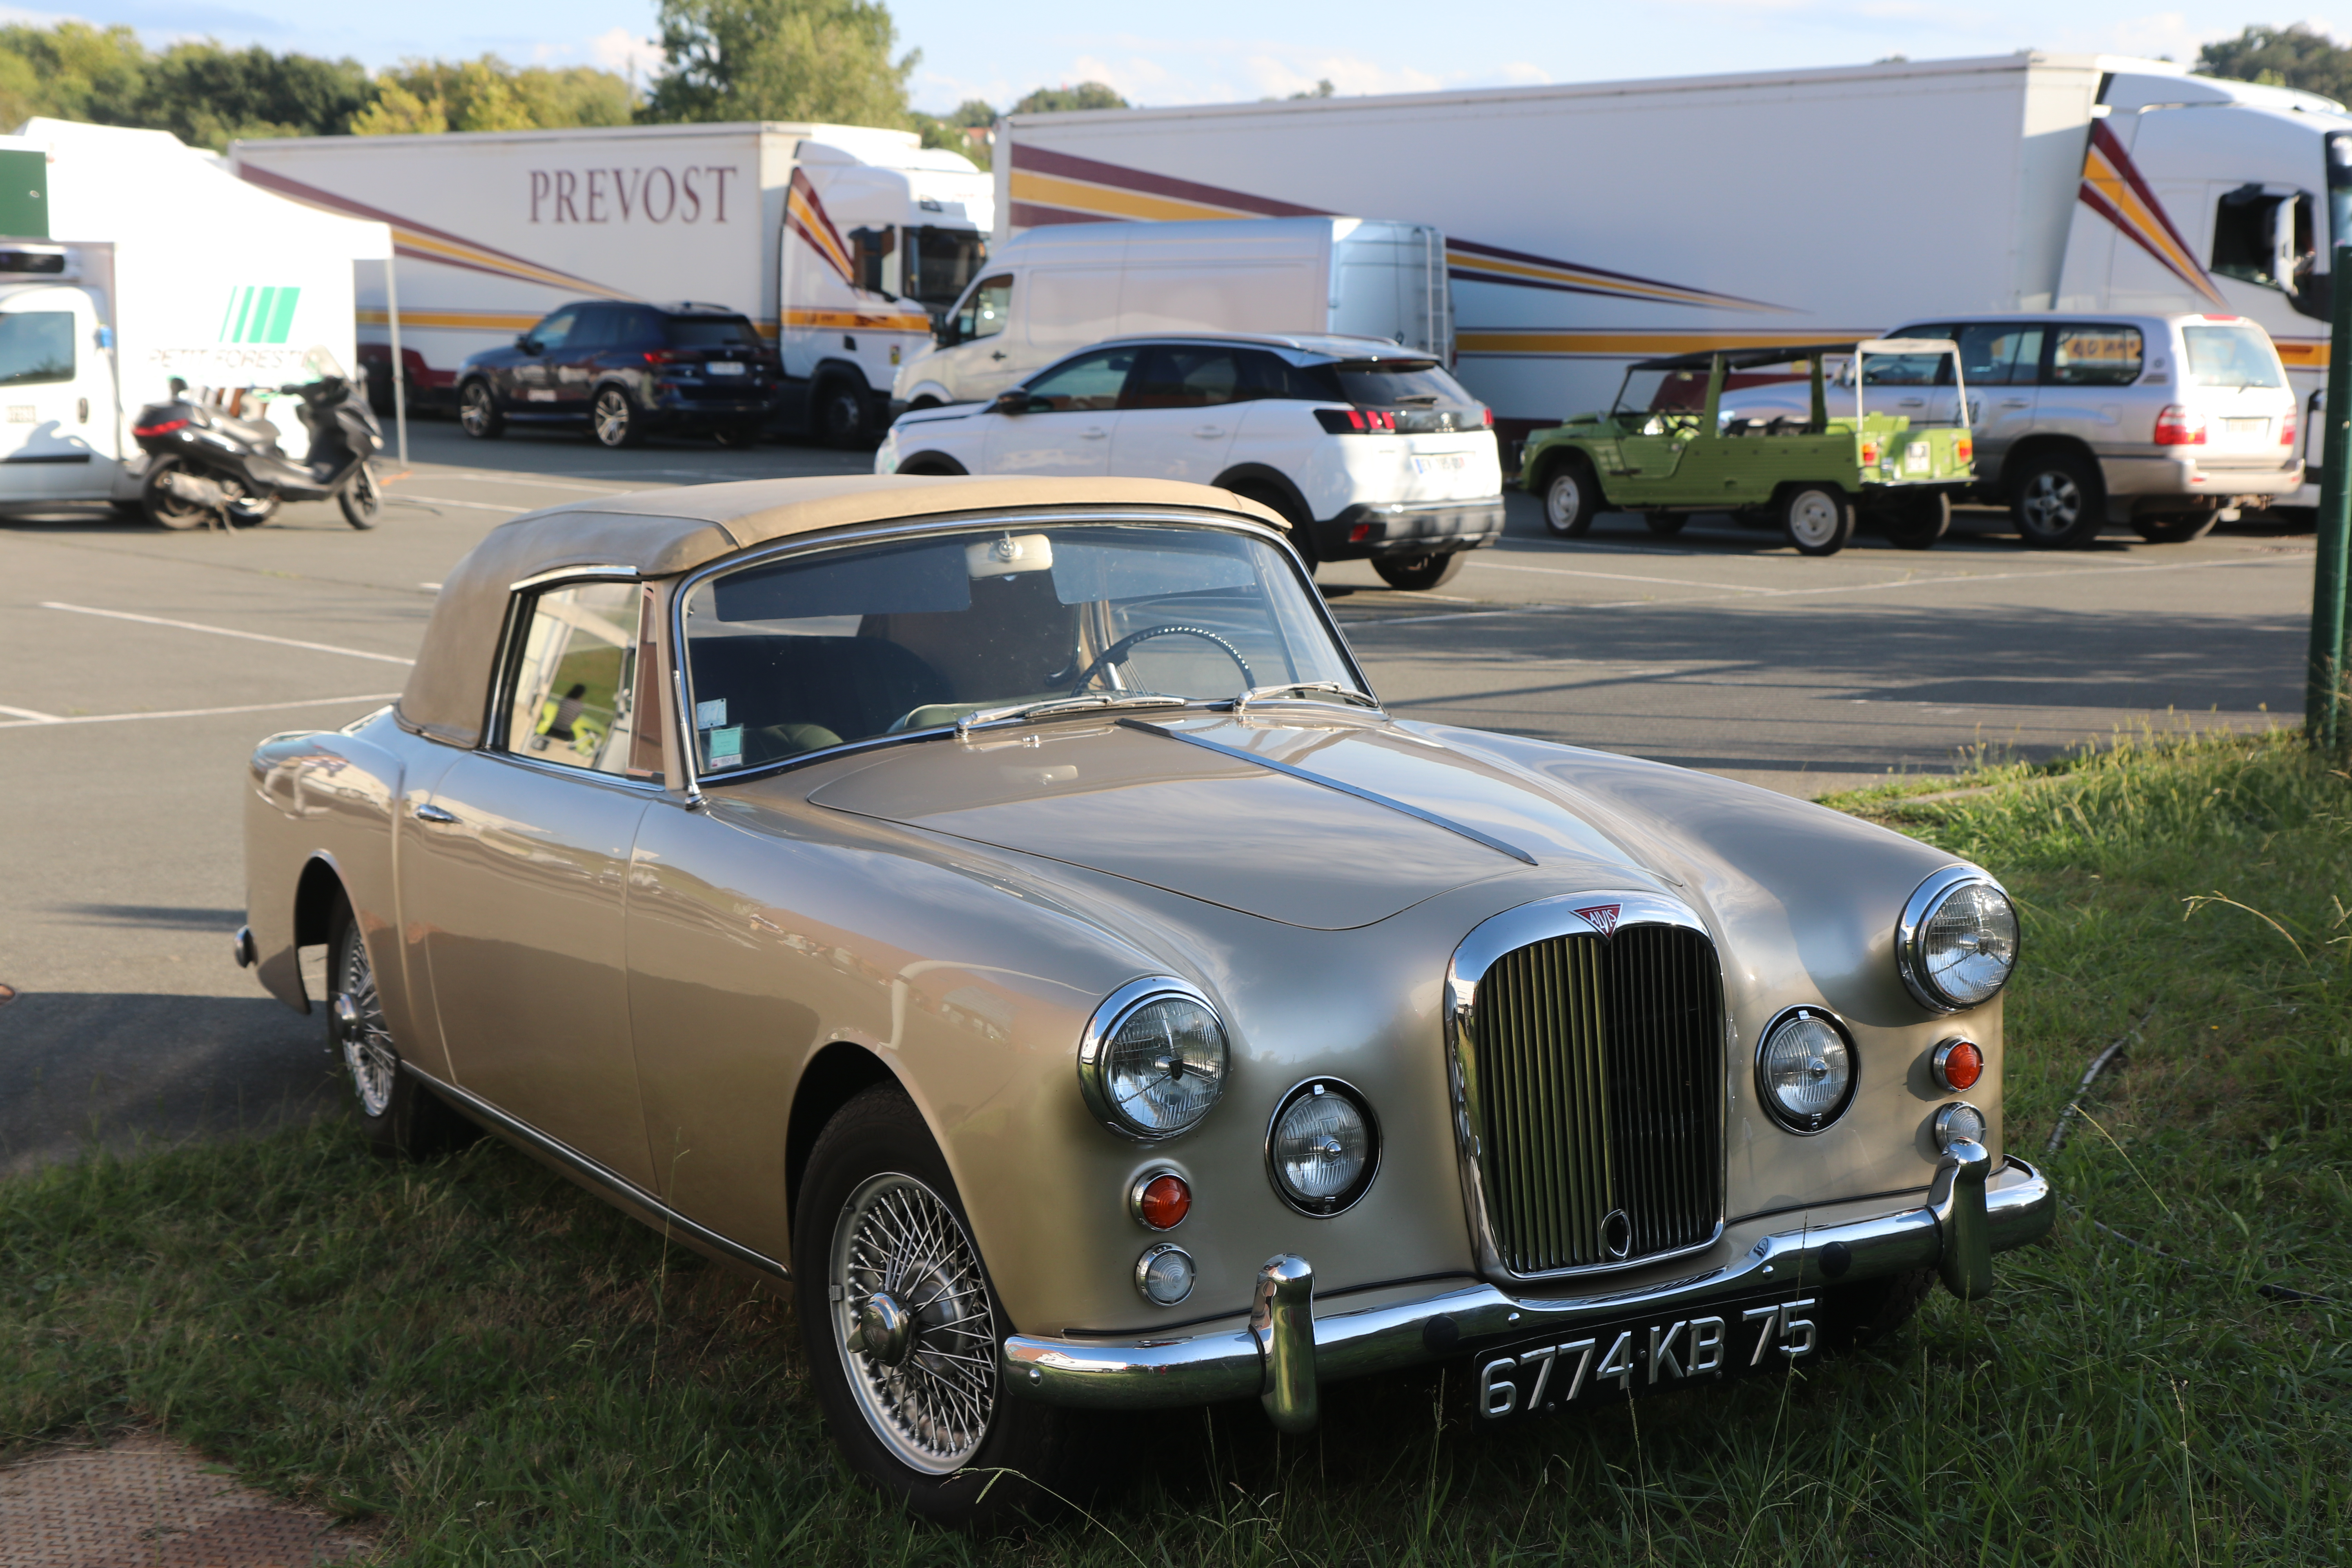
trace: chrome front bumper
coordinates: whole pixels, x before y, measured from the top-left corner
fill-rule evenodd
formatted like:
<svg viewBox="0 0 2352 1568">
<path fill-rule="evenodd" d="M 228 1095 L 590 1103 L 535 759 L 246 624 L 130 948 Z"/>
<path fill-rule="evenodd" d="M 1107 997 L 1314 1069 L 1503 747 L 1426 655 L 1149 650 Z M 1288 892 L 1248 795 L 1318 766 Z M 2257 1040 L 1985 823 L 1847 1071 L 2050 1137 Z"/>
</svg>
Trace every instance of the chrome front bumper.
<svg viewBox="0 0 2352 1568">
<path fill-rule="evenodd" d="M 1311 1266 L 1295 1256 L 1277 1257 L 1262 1268 L 1250 1317 L 1203 1326 L 1187 1334 L 1098 1341 L 1012 1335 L 1003 1343 L 1000 1364 L 1008 1389 L 1047 1403 L 1079 1407 L 1133 1409 L 1202 1405 L 1258 1395 L 1277 1427 L 1297 1432 L 1313 1426 L 1318 1384 L 1447 1358 L 1489 1342 L 1575 1331 L 1579 1326 L 1656 1310 L 1663 1314 L 1741 1295 L 1850 1282 L 1933 1266 L 1962 1298 L 1980 1297 L 1990 1289 L 1990 1255 L 2040 1239 L 2053 1223 L 2057 1201 L 2046 1176 L 2012 1156 L 1996 1174 L 1989 1152 L 1964 1143 L 1943 1156 L 1927 1205 L 1815 1228 L 1806 1225 L 1764 1236 L 1738 1260 L 1706 1273 L 1648 1289 L 1573 1297 L 1521 1297 L 1484 1283 L 1463 1284 L 1414 1299 L 1360 1309 L 1316 1310 Z"/>
</svg>

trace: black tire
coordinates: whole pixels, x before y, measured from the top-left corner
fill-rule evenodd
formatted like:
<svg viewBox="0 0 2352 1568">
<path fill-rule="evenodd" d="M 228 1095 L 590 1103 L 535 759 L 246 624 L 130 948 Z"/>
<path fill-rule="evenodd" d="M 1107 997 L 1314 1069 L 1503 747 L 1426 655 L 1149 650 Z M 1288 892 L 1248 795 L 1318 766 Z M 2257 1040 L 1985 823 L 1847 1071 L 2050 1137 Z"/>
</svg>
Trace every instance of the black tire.
<svg viewBox="0 0 2352 1568">
<path fill-rule="evenodd" d="M 1889 501 L 1874 511 L 1874 520 L 1879 531 L 1896 548 L 1910 550 L 1928 550 L 1948 531 L 1951 511 L 1949 497 L 1941 491 L 1926 494 L 1907 495 Z"/>
<path fill-rule="evenodd" d="M 141 509 L 145 519 L 155 526 L 173 531 L 185 531 L 206 526 L 215 516 L 206 508 L 176 497 L 164 488 L 164 476 L 184 467 L 177 458 L 158 456 L 150 461 L 142 485 Z"/>
<path fill-rule="evenodd" d="M 1543 489 L 1546 528 L 1554 537 L 1577 538 L 1586 535 L 1606 502 L 1589 463 L 1579 455 L 1572 455 L 1560 460 L 1546 473 Z"/>
<path fill-rule="evenodd" d="M 868 1088 L 837 1111 L 815 1141 L 802 1179 L 792 1234 L 799 1325 L 811 1384 L 832 1435 L 852 1468 L 870 1485 L 919 1516 L 950 1527 L 990 1529 L 1053 1512 L 1056 1498 L 1076 1500 L 1095 1477 L 1102 1445 L 1087 1441 L 1092 1425 L 1073 1413 L 1010 1394 L 998 1373 L 997 1347 L 1011 1326 L 971 1237 L 969 1222 L 943 1159 L 917 1109 L 895 1083 Z M 847 1262 L 854 1238 L 859 1258 L 887 1257 L 896 1226 L 928 1223 L 933 1239 L 921 1247 L 922 1271 L 897 1295 L 926 1294 L 930 1304 L 902 1315 L 872 1310 L 881 1300 L 898 1301 L 876 1270 Z M 973 1360 L 923 1359 L 924 1351 L 966 1348 Z M 971 1298 L 967 1285 L 977 1275 L 978 1310 L 940 1306 Z M 880 1326 L 896 1314 L 907 1325 L 892 1342 Z"/>
<path fill-rule="evenodd" d="M 900 466 L 896 471 L 900 474 L 919 477 L 927 476 L 953 477 L 965 475 L 968 471 L 961 463 L 945 454 L 926 453 L 918 455 Z"/>
<path fill-rule="evenodd" d="M 2064 451 L 2050 451 L 2032 456 L 2020 465 L 2011 483 L 2012 518 L 2021 538 L 2030 548 L 2076 549 L 2092 545 L 2105 523 L 2105 493 L 2098 469 L 2087 458 Z"/>
<path fill-rule="evenodd" d="M 478 379 L 466 383 L 459 394 L 458 420 L 466 435 L 476 439 L 494 439 L 503 435 L 506 420 L 488 383 Z"/>
<path fill-rule="evenodd" d="M 1643 520 L 1650 533 L 1660 538 L 1673 538 L 1680 533 L 1690 520 L 1690 513 L 1653 510 L 1643 513 Z"/>
<path fill-rule="evenodd" d="M 2210 510 L 2193 512 L 2165 515 L 2139 515 L 2133 519 L 2133 528 L 2147 542 L 2168 544 L 2188 542 L 2203 537 L 2213 530 L 2218 520 L 2218 512 Z"/>
<path fill-rule="evenodd" d="M 401 1066 L 401 1059 L 381 1007 L 367 945 L 347 901 L 340 900 L 331 926 L 325 1011 L 327 1044 L 358 1098 L 361 1130 L 373 1151 L 383 1156 L 422 1159 L 464 1146 L 478 1136 L 478 1131 Z"/>
<path fill-rule="evenodd" d="M 1856 521 L 1853 502 L 1839 486 L 1823 481 L 1792 484 L 1779 497 L 1779 516 L 1784 539 L 1802 554 L 1822 558 L 1840 552 L 1852 540 Z"/>
<path fill-rule="evenodd" d="M 1463 570 L 1469 553 L 1466 549 L 1418 555 L 1389 555 L 1374 557 L 1371 563 L 1376 573 L 1391 587 L 1411 592 L 1433 589 L 1453 581 Z"/>
<path fill-rule="evenodd" d="M 908 406 L 908 412 L 919 411 L 944 406 L 938 399 L 926 395 L 916 398 Z"/>
<path fill-rule="evenodd" d="M 1880 1344 L 1891 1339 L 1913 1318 L 1937 1283 L 1937 1273 L 1932 1269 L 1919 1269 L 1825 1289 L 1820 1321 L 1827 1349 L 1842 1352 Z"/>
<path fill-rule="evenodd" d="M 348 524 L 355 530 L 373 530 L 381 519 L 383 507 L 383 491 L 371 463 L 363 461 L 337 493 L 338 504 Z"/>
<path fill-rule="evenodd" d="M 597 390 L 592 400 L 588 428 L 591 438 L 608 450 L 641 446 L 646 435 L 646 422 L 640 409 L 625 389 L 616 385 L 607 385 Z"/>
<path fill-rule="evenodd" d="M 1312 575 L 1321 563 L 1313 537 L 1311 521 L 1301 507 L 1268 482 L 1246 482 L 1226 487 L 1234 494 L 1265 507 L 1289 523 L 1288 539 Z"/>
<path fill-rule="evenodd" d="M 878 436 L 871 428 L 868 389 L 860 382 L 837 374 L 820 382 L 812 398 L 812 413 L 817 437 L 826 446 L 839 450 L 872 445 Z"/>
</svg>

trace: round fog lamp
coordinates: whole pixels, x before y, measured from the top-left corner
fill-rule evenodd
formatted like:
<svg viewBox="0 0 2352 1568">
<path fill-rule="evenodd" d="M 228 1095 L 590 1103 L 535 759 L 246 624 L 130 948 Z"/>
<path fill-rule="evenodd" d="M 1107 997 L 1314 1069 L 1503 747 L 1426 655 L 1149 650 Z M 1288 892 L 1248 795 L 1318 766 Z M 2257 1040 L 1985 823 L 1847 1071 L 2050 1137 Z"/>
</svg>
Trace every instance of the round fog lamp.
<svg viewBox="0 0 2352 1568">
<path fill-rule="evenodd" d="M 1327 1079 L 1308 1080 L 1294 1088 L 1278 1105 L 1269 1131 L 1267 1159 L 1276 1192 L 1296 1209 L 1317 1217 L 1334 1215 L 1353 1205 L 1370 1187 L 1377 1165 L 1378 1129 L 1368 1105 L 1351 1086 Z"/>
<path fill-rule="evenodd" d="M 1160 1306 L 1171 1306 L 1182 1302 L 1192 1290 L 1196 1269 L 1190 1255 L 1172 1244 L 1162 1243 L 1147 1250 L 1138 1260 L 1135 1278 L 1138 1289 L 1147 1300 Z"/>
<path fill-rule="evenodd" d="M 1108 1124 L 1129 1136 L 1150 1140 L 1171 1137 L 1196 1125 L 1222 1094 L 1228 1058 L 1226 1037 L 1217 1015 L 1206 1001 L 1181 981 L 1157 976 L 1122 987 L 1098 1009 L 1081 1043 L 1078 1061 L 1082 1089 L 1091 1109 Z"/>
<path fill-rule="evenodd" d="M 1934 1134 L 1939 1150 L 1948 1151 L 1956 1143 L 1963 1141 L 1981 1144 L 1989 1129 L 1983 1111 L 1963 1100 L 1948 1105 L 1938 1111 L 1934 1121 Z"/>
<path fill-rule="evenodd" d="M 1789 1131 L 1808 1134 L 1823 1130 L 1842 1113 L 1852 1097 L 1854 1080 L 1853 1050 L 1842 1026 L 1822 1009 L 1799 1007 L 1783 1016 L 1767 1030 L 1759 1051 L 1757 1072 L 1760 1096 L 1769 1111 Z"/>
<path fill-rule="evenodd" d="M 1981 1077 L 1985 1059 L 1980 1047 L 1966 1037 L 1944 1041 L 1937 1047 L 1932 1060 L 1933 1076 L 1938 1087 L 1948 1091 L 1963 1091 L 1974 1086 Z"/>
<path fill-rule="evenodd" d="M 2004 891 L 1979 872 L 1955 867 L 1932 877 L 1913 893 L 1903 912 L 1895 943 L 1900 974 L 1916 998 L 1937 1011 L 1956 1011 L 1983 1003 L 2000 991 L 2014 968 L 2019 946 L 2019 927 L 2015 910 Z"/>
</svg>

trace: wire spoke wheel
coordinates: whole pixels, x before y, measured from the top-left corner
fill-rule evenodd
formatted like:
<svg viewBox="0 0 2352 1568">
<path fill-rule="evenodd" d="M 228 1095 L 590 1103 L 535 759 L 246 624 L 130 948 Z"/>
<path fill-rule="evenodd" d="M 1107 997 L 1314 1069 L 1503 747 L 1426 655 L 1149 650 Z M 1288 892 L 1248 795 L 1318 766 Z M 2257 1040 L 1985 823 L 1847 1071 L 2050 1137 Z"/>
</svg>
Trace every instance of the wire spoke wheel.
<svg viewBox="0 0 2352 1568">
<path fill-rule="evenodd" d="M 338 1019 L 344 1063 L 367 1117 L 382 1117 L 392 1104 L 398 1070 L 398 1058 L 385 1020 L 367 951 L 355 929 L 345 939 L 330 1005 L 333 1016 Z"/>
<path fill-rule="evenodd" d="M 986 1437 L 996 1406 L 995 1325 L 977 1249 L 948 1205 L 925 1184 L 907 1174 L 887 1173 L 871 1176 L 854 1191 L 836 1221 L 826 1283 L 835 1342 L 853 1399 L 871 1429 L 898 1459 L 919 1471 L 945 1476 L 968 1462 Z"/>
</svg>

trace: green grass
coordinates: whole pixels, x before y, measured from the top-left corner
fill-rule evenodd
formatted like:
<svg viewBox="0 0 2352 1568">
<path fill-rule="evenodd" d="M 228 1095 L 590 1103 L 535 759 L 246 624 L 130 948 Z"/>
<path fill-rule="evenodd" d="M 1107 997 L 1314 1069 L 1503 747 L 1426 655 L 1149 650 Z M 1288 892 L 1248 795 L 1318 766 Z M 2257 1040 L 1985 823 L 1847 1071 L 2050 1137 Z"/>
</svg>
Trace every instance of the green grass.
<svg viewBox="0 0 2352 1568">
<path fill-rule="evenodd" d="M 151 1423 L 226 1459 L 261 1486 L 384 1524 L 387 1558 L 413 1563 L 2295 1563 L 2352 1561 L 2352 1131 L 2351 786 L 2284 736 L 2124 745 L 2045 770 L 1996 769 L 1984 793 L 1924 805 L 1885 790 L 1847 803 L 1994 868 L 2025 911 L 2026 963 L 2009 1001 L 2010 1140 L 2032 1158 L 2093 1054 L 2137 1031 L 2051 1168 L 2073 1205 L 2049 1245 L 2003 1256 L 1997 1296 L 1972 1309 L 1937 1293 L 1915 1327 L 1882 1352 L 1822 1366 L 1791 1384 L 1742 1384 L 1486 1434 L 1469 1428 L 1459 1370 L 1332 1388 L 1318 1436 L 1278 1443 L 1252 1405 L 1136 1421 L 1142 1479 L 1093 1515 L 989 1543 L 911 1525 L 844 1479 L 804 1389 L 786 1306 L 676 1249 L 496 1144 L 421 1169 L 378 1163 L 340 1122 L 249 1142 L 87 1162 L 0 1184 L 0 1455 Z M 2284 1285 L 2333 1301 L 2265 1298 L 2261 1285 Z M 2167 1247 L 2159 1257 L 2095 1227 Z"/>
</svg>

